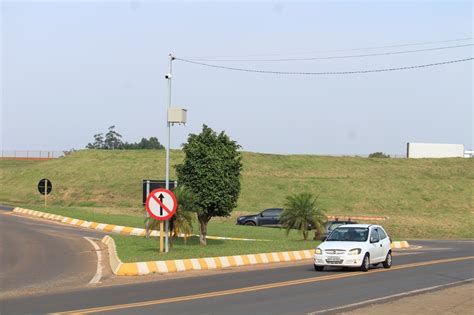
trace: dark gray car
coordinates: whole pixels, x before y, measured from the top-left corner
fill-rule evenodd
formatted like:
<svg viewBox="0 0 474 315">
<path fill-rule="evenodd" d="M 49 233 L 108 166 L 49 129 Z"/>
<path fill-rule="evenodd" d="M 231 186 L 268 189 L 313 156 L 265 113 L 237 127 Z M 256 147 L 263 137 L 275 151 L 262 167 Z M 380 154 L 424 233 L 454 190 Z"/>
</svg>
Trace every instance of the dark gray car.
<svg viewBox="0 0 474 315">
<path fill-rule="evenodd" d="M 262 211 L 261 213 L 252 215 L 241 216 L 237 218 L 237 225 L 263 226 L 281 227 L 281 225 L 279 218 L 284 209 L 280 208 L 270 208 Z"/>
</svg>

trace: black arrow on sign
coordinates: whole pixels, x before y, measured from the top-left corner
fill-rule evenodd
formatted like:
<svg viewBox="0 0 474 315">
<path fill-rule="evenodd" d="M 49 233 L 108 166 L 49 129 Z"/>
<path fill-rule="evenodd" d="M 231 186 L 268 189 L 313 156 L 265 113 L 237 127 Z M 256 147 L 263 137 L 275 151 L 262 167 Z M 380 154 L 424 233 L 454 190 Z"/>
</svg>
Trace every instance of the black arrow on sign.
<svg viewBox="0 0 474 315">
<path fill-rule="evenodd" d="M 159 197 L 157 198 L 159 198 L 161 203 L 160 206 L 160 216 L 163 216 L 163 207 L 161 205 L 163 202 L 164 197 L 162 193 L 160 193 Z"/>
</svg>

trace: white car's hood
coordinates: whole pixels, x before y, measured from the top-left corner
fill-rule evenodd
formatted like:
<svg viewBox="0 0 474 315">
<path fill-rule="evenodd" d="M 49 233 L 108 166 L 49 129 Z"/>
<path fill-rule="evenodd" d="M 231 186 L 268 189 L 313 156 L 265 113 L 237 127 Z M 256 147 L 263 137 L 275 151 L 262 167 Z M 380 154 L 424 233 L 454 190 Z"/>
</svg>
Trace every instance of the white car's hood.
<svg viewBox="0 0 474 315">
<path fill-rule="evenodd" d="M 355 242 L 343 241 L 345 242 L 339 241 L 326 241 L 321 244 L 317 246 L 323 250 L 331 249 L 335 249 L 350 250 L 356 248 L 360 248 L 364 247 L 365 243 L 366 242 Z"/>
</svg>

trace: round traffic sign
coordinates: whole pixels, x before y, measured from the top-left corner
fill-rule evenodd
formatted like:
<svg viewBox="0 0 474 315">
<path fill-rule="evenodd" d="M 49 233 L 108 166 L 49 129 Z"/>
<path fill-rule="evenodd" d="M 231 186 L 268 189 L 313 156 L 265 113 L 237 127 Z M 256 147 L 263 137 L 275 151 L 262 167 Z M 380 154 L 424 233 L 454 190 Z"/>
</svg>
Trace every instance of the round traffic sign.
<svg viewBox="0 0 474 315">
<path fill-rule="evenodd" d="M 160 188 L 152 191 L 148 196 L 146 200 L 146 209 L 150 216 L 158 220 L 162 221 L 167 220 L 175 214 L 178 204 L 175 195 L 169 190 Z"/>
<path fill-rule="evenodd" d="M 38 184 L 38 190 L 41 194 L 46 195 L 51 193 L 52 189 L 52 184 L 50 180 L 46 178 L 44 178 L 40 180 Z"/>
</svg>

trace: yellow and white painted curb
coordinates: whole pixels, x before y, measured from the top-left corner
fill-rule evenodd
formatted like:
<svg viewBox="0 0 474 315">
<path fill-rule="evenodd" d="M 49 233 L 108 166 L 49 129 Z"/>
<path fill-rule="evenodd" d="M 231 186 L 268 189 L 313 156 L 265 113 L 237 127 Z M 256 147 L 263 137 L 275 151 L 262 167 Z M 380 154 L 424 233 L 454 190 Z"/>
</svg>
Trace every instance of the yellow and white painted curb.
<svg viewBox="0 0 474 315">
<path fill-rule="evenodd" d="M 77 219 L 72 218 L 48 213 L 44 212 L 16 207 L 13 212 L 21 214 L 25 214 L 41 218 L 59 222 L 79 227 L 92 229 L 100 231 L 108 232 L 117 234 L 139 236 L 146 236 L 146 230 L 141 228 L 137 228 L 108 224 L 94 222 Z M 256 239 L 242 238 L 228 237 L 210 236 L 206 236 L 207 239 L 227 240 L 250 241 L 268 241 L 270 240 Z M 150 236 L 155 237 L 159 237 L 159 231 L 154 230 L 150 232 Z M 185 235 L 179 235 L 179 237 L 183 237 Z M 187 235 L 189 236 L 197 236 L 199 235 Z"/>
<path fill-rule="evenodd" d="M 236 267 L 250 265 L 264 264 L 278 262 L 285 262 L 303 260 L 312 258 L 314 254 L 314 250 L 306 250 L 282 252 L 265 253 L 242 255 L 188 259 L 152 261 L 129 263 L 123 263 L 118 257 L 114 241 L 110 236 L 105 236 L 101 241 L 106 245 L 108 249 L 110 266 L 114 274 L 121 276 L 132 276 L 145 275 L 155 273 L 169 273 L 194 270 L 201 270 L 220 269 L 230 267 Z"/>
<path fill-rule="evenodd" d="M 17 207 L 12 211 L 16 213 L 25 214 L 54 221 L 60 222 L 65 224 L 107 232 L 119 234 L 141 236 L 145 236 L 145 229 L 128 227 L 120 226 L 111 224 L 107 224 L 94 222 L 71 218 L 59 215 L 52 214 L 39 211 L 26 209 Z M 158 231 L 152 231 L 152 236 L 159 236 Z"/>
<path fill-rule="evenodd" d="M 111 237 L 107 235 L 100 241 L 106 245 L 108 249 L 110 266 L 114 274 L 121 276 L 132 276 L 145 275 L 155 273 L 168 273 L 193 270 L 201 270 L 220 269 L 230 267 L 236 267 L 250 265 L 265 264 L 277 262 L 285 262 L 311 259 L 314 255 L 314 250 L 307 250 L 280 252 L 254 254 L 230 256 L 199 258 L 172 260 L 152 261 L 128 263 L 123 263 L 120 259 L 117 254 L 115 243 Z M 404 248 L 399 246 L 409 246 L 407 241 L 401 242 L 394 242 L 396 246 L 391 248 Z"/>
<path fill-rule="evenodd" d="M 230 267 L 235 267 L 249 265 L 264 264 L 276 262 L 283 262 L 294 261 L 313 258 L 314 250 L 307 250 L 254 254 L 218 257 L 199 258 L 143 262 L 127 263 L 122 263 L 117 254 L 114 240 L 110 236 L 106 236 L 101 240 L 108 248 L 110 264 L 112 270 L 116 275 L 125 276 L 131 276 L 144 275 L 154 273 L 167 273 L 194 270 L 201 270 L 218 269 Z"/>
<path fill-rule="evenodd" d="M 391 243 L 391 247 L 392 249 L 409 248 L 410 246 L 408 242 L 406 241 L 395 241 Z"/>
</svg>

